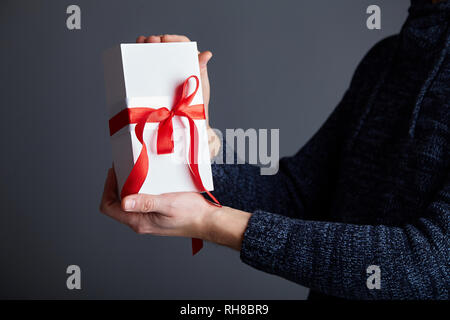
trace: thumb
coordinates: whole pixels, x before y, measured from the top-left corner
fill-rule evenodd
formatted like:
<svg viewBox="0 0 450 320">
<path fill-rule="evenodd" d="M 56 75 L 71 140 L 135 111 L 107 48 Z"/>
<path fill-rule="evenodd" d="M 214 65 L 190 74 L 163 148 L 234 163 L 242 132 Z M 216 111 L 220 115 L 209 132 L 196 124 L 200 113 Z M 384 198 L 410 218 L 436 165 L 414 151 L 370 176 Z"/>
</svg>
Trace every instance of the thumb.
<svg viewBox="0 0 450 320">
<path fill-rule="evenodd" d="M 212 57 L 213 55 L 211 51 L 204 51 L 199 54 L 199 64 L 201 69 L 206 68 L 207 64 Z"/>
<path fill-rule="evenodd" d="M 135 194 L 127 196 L 123 199 L 121 204 L 124 211 L 129 212 L 138 212 L 142 213 L 155 212 L 163 212 L 166 207 L 166 200 L 163 196 L 143 194 Z"/>
</svg>

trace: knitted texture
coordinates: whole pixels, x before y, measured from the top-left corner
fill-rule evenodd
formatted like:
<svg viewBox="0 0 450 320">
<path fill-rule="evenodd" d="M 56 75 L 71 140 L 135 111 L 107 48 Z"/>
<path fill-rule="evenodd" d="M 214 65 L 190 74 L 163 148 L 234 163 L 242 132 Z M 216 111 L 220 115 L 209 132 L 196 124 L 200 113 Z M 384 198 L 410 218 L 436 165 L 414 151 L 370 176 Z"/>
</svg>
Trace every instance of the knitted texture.
<svg viewBox="0 0 450 320">
<path fill-rule="evenodd" d="M 296 155 L 281 159 L 278 174 L 271 176 L 261 176 L 259 167 L 248 165 L 213 165 L 216 194 L 222 204 L 253 213 L 244 235 L 241 252 L 242 261 L 258 269 L 289 279 L 320 293 L 337 297 L 363 299 L 448 299 L 450 283 L 449 239 L 450 189 L 449 158 L 450 120 L 450 80 L 449 37 L 450 5 L 448 1 L 433 5 L 425 1 L 412 1 L 408 18 L 399 34 L 388 38 L 375 45 L 358 66 L 350 85 L 342 100 L 321 128 Z M 365 285 L 368 275 L 366 270 L 372 264 L 381 268 L 381 289 L 370 289 Z"/>
</svg>

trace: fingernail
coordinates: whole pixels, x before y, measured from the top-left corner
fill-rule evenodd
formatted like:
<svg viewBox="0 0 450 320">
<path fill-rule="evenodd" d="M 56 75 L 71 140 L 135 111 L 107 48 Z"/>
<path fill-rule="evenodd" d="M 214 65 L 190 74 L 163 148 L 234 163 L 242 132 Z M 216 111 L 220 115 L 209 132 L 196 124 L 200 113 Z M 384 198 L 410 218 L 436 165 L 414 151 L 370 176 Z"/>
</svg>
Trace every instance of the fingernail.
<svg viewBox="0 0 450 320">
<path fill-rule="evenodd" d="M 133 199 L 127 199 L 125 202 L 124 206 L 125 210 L 130 210 L 134 209 L 136 201 Z"/>
</svg>

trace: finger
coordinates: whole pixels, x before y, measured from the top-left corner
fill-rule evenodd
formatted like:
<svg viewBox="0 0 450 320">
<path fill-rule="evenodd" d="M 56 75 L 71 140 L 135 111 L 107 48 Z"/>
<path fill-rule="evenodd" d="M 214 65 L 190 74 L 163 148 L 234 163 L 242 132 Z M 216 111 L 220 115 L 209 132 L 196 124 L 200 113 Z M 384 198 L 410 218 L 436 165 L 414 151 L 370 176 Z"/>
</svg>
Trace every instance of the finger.
<svg viewBox="0 0 450 320">
<path fill-rule="evenodd" d="M 135 194 L 136 195 L 132 195 L 125 197 L 122 201 L 122 210 L 129 212 L 137 212 L 144 213 L 155 212 L 164 213 L 167 208 L 167 199 L 162 195 Z"/>
<path fill-rule="evenodd" d="M 104 187 L 104 190 L 100 206 L 100 211 L 104 213 L 113 203 L 118 202 L 118 197 L 117 193 L 116 188 L 117 183 L 115 179 L 115 175 L 114 171 L 111 167 L 108 171 L 107 176 Z"/>
<path fill-rule="evenodd" d="M 116 202 L 112 203 L 107 206 L 104 211 L 104 214 L 123 224 L 130 226 L 134 225 L 133 224 L 134 214 L 132 213 L 127 213 L 123 211 L 121 207 L 120 202 Z"/>
<path fill-rule="evenodd" d="M 116 178 L 115 173 L 113 167 L 108 170 L 106 181 L 105 182 L 103 195 L 102 200 L 102 204 L 108 204 L 113 202 L 118 201 L 117 181 Z"/>
<path fill-rule="evenodd" d="M 187 37 L 183 35 L 172 35 L 166 34 L 161 37 L 161 42 L 190 42 L 190 39 Z"/>
<path fill-rule="evenodd" d="M 207 66 L 207 64 L 212 57 L 213 55 L 211 51 L 204 51 L 199 54 L 199 64 L 201 68 Z"/>
<path fill-rule="evenodd" d="M 105 184 L 104 191 L 100 207 L 100 211 L 106 215 L 122 223 L 126 224 L 130 224 L 131 217 L 121 210 L 117 189 L 117 183 L 115 173 L 113 167 L 108 170 L 107 178 Z"/>
<path fill-rule="evenodd" d="M 136 43 L 144 43 L 146 38 L 147 37 L 140 35 L 142 36 L 140 36 L 136 39 Z"/>
<path fill-rule="evenodd" d="M 160 43 L 161 41 L 161 36 L 153 35 L 150 36 L 145 39 L 146 44 L 147 43 Z"/>
</svg>

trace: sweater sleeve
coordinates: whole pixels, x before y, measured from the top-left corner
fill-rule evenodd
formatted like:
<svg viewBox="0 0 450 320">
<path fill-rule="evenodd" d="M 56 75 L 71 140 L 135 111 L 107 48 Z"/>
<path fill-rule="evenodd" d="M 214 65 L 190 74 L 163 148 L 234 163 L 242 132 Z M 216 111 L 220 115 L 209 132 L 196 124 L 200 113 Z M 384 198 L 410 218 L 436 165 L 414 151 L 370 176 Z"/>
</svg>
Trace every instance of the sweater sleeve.
<svg viewBox="0 0 450 320">
<path fill-rule="evenodd" d="M 212 169 L 214 180 L 214 193 L 222 204 L 238 209 L 250 212 L 260 209 L 292 217 L 306 217 L 306 213 L 313 215 L 324 211 L 323 206 L 327 202 L 323 200 L 329 198 L 332 187 L 330 182 L 337 173 L 338 158 L 342 147 L 344 131 L 346 127 L 342 122 L 349 118 L 346 110 L 350 104 L 351 94 L 348 90 L 341 102 L 318 131 L 296 155 L 283 158 L 279 161 L 279 171 L 274 175 L 261 175 L 259 166 L 247 164 L 213 164 Z M 223 142 L 224 148 L 229 147 Z M 316 214 L 315 218 L 319 218 Z"/>
<path fill-rule="evenodd" d="M 325 294 L 346 298 L 369 299 L 448 299 L 450 286 L 449 236 L 450 198 L 450 180 L 447 176 L 446 182 L 423 213 L 423 217 L 412 223 L 401 226 L 371 225 L 361 225 L 303 220 L 286 217 L 258 210 L 251 217 L 245 233 L 241 251 L 242 261 L 260 270 L 281 276 Z M 369 289 L 366 283 L 369 276 L 367 269 L 371 265 L 380 266 L 380 289 Z"/>
<path fill-rule="evenodd" d="M 215 195 L 223 205 L 250 212 L 257 210 L 273 212 L 285 216 L 318 220 L 327 218 L 325 214 L 328 210 L 337 178 L 340 158 L 344 148 L 344 143 L 355 129 L 356 121 L 361 115 L 362 110 L 359 106 L 365 105 L 367 96 L 358 94 L 361 87 L 372 87 L 376 78 L 373 70 L 379 70 L 374 65 L 384 61 L 383 57 L 389 54 L 396 40 L 396 36 L 391 36 L 381 41 L 372 48 L 358 66 L 353 76 L 351 83 L 342 100 L 315 135 L 293 156 L 280 159 L 278 173 L 272 176 L 260 174 L 260 170 L 257 166 L 246 164 L 213 164 L 212 169 L 214 180 Z"/>
</svg>

